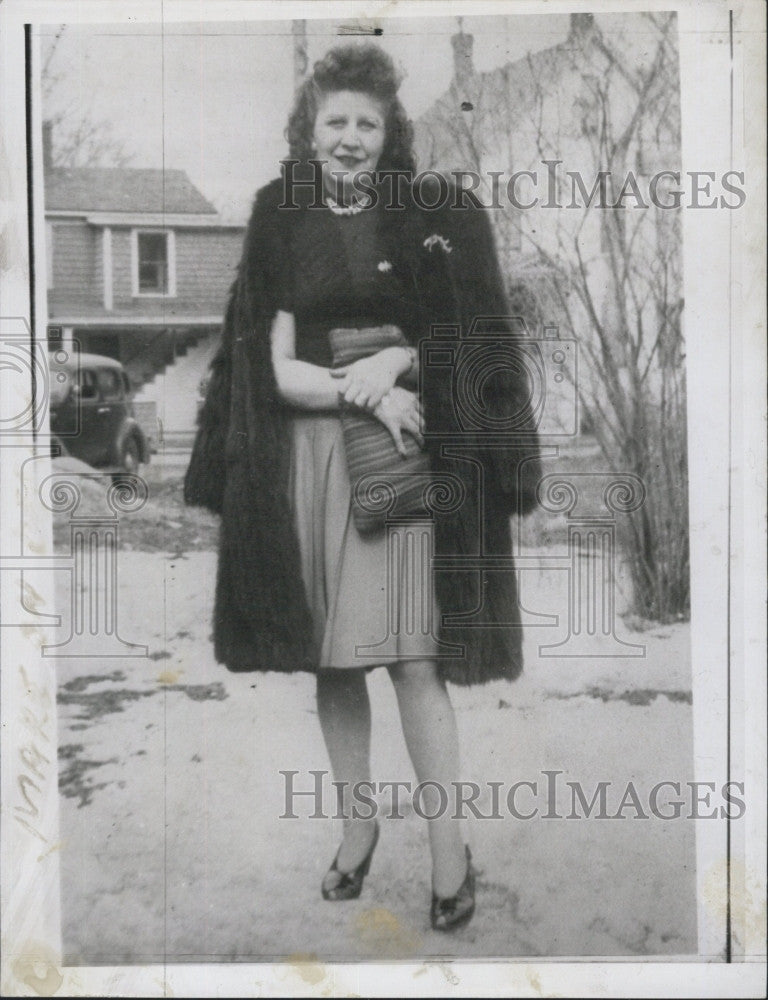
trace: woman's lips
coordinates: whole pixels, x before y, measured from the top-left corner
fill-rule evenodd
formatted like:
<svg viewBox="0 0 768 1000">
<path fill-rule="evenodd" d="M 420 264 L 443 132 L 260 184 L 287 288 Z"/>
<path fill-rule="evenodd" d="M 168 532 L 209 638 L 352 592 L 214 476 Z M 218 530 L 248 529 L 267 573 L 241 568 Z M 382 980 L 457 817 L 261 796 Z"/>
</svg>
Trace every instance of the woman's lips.
<svg viewBox="0 0 768 1000">
<path fill-rule="evenodd" d="M 350 170 L 357 168 L 366 162 L 365 158 L 359 158 L 348 156 L 335 156 L 336 161 L 342 165 L 345 169 Z"/>
</svg>

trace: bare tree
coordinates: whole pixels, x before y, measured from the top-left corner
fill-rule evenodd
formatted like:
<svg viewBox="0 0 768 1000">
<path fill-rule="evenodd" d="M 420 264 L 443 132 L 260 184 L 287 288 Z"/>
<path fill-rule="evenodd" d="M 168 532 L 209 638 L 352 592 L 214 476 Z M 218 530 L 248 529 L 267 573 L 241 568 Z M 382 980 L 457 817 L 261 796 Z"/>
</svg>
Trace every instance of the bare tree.
<svg viewBox="0 0 768 1000">
<path fill-rule="evenodd" d="M 83 107 L 81 95 L 66 97 L 68 71 L 61 54 L 61 45 L 67 26 L 61 25 L 46 46 L 43 57 L 41 76 L 41 89 L 44 121 L 50 126 L 52 138 L 51 165 L 59 167 L 128 166 L 133 157 L 126 149 L 123 141 L 115 135 L 112 123 L 95 115 L 91 107 Z"/>
<path fill-rule="evenodd" d="M 667 621 L 689 613 L 689 557 L 685 371 L 682 326 L 681 222 L 679 211 L 659 207 L 648 198 L 650 175 L 679 167 L 680 118 L 675 14 L 644 14 L 633 21 L 633 30 L 603 32 L 589 15 L 579 15 L 567 43 L 472 80 L 468 100 L 455 92 L 424 118 L 425 148 L 435 167 L 461 166 L 478 171 L 489 194 L 489 169 L 545 171 L 545 189 L 535 210 L 517 210 L 507 201 L 492 214 L 510 291 L 527 302 L 533 318 L 555 318 L 579 343 L 582 363 L 576 388 L 584 412 L 610 467 L 640 476 L 648 492 L 643 506 L 626 517 L 626 547 L 633 578 L 635 611 L 643 617 Z"/>
</svg>

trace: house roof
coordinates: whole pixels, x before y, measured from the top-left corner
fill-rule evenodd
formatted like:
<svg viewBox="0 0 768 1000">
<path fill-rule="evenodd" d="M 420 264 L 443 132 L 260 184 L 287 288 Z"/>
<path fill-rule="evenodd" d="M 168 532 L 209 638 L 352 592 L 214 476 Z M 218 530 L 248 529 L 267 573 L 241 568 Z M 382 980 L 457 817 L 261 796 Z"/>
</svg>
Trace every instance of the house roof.
<svg viewBox="0 0 768 1000">
<path fill-rule="evenodd" d="M 55 167 L 46 169 L 45 182 L 45 202 L 47 210 L 94 212 L 107 211 L 139 213 L 158 212 L 173 214 L 216 214 L 216 209 L 193 185 L 183 170 L 132 168 Z"/>
</svg>

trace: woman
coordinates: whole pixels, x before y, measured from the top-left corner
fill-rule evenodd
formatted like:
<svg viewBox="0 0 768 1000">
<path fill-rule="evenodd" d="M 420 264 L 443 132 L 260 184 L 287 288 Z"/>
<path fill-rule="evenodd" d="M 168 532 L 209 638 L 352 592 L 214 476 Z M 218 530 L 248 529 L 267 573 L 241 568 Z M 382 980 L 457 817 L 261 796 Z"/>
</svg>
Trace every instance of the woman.
<svg viewBox="0 0 768 1000">
<path fill-rule="evenodd" d="M 413 188 L 412 128 L 396 95 L 399 82 L 390 58 L 374 45 L 340 47 L 329 52 L 299 90 L 287 131 L 291 155 L 281 178 L 258 191 L 186 480 L 185 499 L 222 513 L 214 631 L 216 658 L 230 669 L 316 672 L 319 719 L 345 812 L 343 840 L 320 888 L 326 900 L 358 897 L 380 832 L 376 821 L 351 814 L 349 791 L 369 778 L 370 711 L 366 670 L 384 665 L 394 685 L 406 742 L 419 781 L 452 789 L 459 776 L 457 729 L 445 680 L 466 684 L 516 677 L 522 667 L 518 604 L 512 567 L 484 571 L 481 559 L 510 554 L 510 515 L 531 509 L 539 473 L 534 424 L 526 380 L 515 364 L 496 364 L 483 376 L 481 401 L 493 429 L 512 428 L 515 434 L 500 437 L 467 422 L 450 389 L 457 369 L 478 347 L 466 339 L 474 318 L 505 316 L 504 294 L 488 220 L 477 208 L 454 209 Z M 349 406 L 381 423 L 404 454 L 408 435 L 428 451 L 433 476 L 458 484 L 457 500 L 430 511 L 436 558 L 451 557 L 454 564 L 417 584 L 436 599 L 438 633 L 399 636 L 378 659 L 365 652 L 386 630 L 386 532 L 361 535 L 354 523 L 341 417 Z M 475 903 L 470 852 L 449 809 L 428 822 L 432 862 L 431 924 L 437 930 L 452 930 L 471 919 Z M 404 342 L 334 369 L 330 331 L 377 329 L 385 324 L 401 330 Z M 418 348 L 437 323 L 448 330 L 451 363 L 422 368 Z M 406 562 L 394 589 L 402 588 L 418 569 Z M 407 182 L 392 189 L 393 171 L 401 171 Z M 426 793 L 423 810 L 440 813 Z"/>
</svg>

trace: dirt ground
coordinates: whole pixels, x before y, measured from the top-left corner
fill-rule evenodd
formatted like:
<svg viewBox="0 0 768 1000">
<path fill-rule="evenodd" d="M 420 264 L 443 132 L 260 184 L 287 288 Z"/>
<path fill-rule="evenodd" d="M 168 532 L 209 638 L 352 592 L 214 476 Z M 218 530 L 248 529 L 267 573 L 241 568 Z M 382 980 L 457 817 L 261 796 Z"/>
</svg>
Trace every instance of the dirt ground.
<svg viewBox="0 0 768 1000">
<path fill-rule="evenodd" d="M 608 814 L 615 814 L 630 781 L 647 807 L 649 789 L 659 782 L 693 780 L 691 677 L 688 625 L 651 626 L 631 633 L 619 618 L 617 631 L 625 641 L 645 644 L 645 657 L 567 658 L 540 655 L 541 631 L 526 629 L 526 670 L 519 682 L 452 690 L 462 740 L 463 778 L 480 782 L 537 782 L 538 796 L 519 794 L 519 810 L 540 806 L 536 818 L 471 818 L 465 826 L 479 872 L 476 916 L 456 935 L 439 935 L 429 930 L 429 862 L 425 823 L 405 800 L 402 819 L 382 818 L 382 837 L 360 900 L 336 904 L 322 901 L 318 886 L 338 844 L 339 821 L 309 818 L 311 801 L 296 800 L 297 819 L 280 818 L 286 811 L 284 771 L 297 771 L 296 787 L 311 788 L 311 770 L 328 769 L 309 675 L 231 674 L 214 662 L 210 640 L 217 519 L 182 506 L 179 487 L 185 456 L 169 457 L 147 473 L 150 497 L 141 511 L 121 519 L 118 583 L 118 631 L 123 640 L 147 645 L 147 656 L 63 658 L 58 662 L 62 921 L 66 964 L 258 961 L 301 956 L 332 960 L 462 957 L 683 955 L 696 953 L 694 822 L 640 817 L 629 807 L 623 819 L 565 818 L 573 809 L 568 781 L 579 782 L 589 800 L 600 781 L 608 782 Z M 374 716 L 373 769 L 378 780 L 415 780 L 404 747 L 391 686 L 384 670 L 374 670 L 369 679 Z M 525 606 L 563 614 L 567 604 L 567 575 L 544 568 L 525 574 Z M 547 820 L 547 771 L 558 772 L 553 817 Z M 69 527 L 62 517 L 56 527 L 58 551 L 68 544 Z M 60 607 L 65 616 L 73 598 L 61 573 Z M 488 785 L 477 805 L 490 812 Z"/>
</svg>

